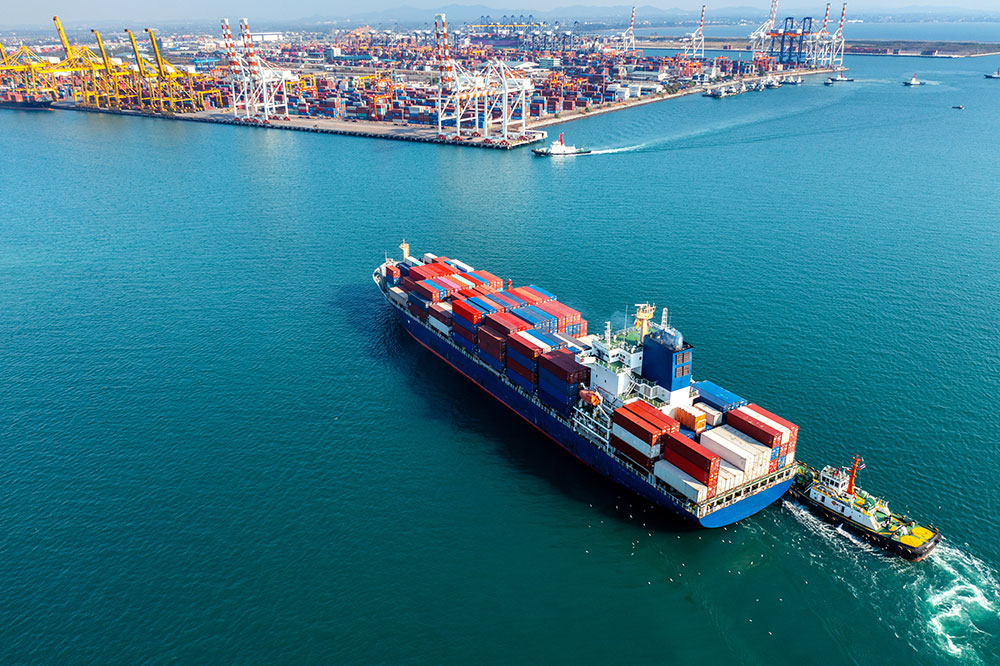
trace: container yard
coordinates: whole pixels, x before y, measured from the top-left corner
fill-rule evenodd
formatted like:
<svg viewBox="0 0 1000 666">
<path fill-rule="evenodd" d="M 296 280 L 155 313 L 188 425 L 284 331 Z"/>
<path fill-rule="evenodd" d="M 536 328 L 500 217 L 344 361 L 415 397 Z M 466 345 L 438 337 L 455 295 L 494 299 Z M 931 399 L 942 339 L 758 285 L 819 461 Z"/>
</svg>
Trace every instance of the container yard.
<svg viewBox="0 0 1000 666">
<path fill-rule="evenodd" d="M 665 308 L 659 324 L 653 322 L 656 305 L 636 304 L 635 326 L 615 333 L 606 321 L 603 334 L 592 334 L 582 313 L 559 300 L 555 293 L 537 285 L 518 286 L 457 259 L 426 253 L 418 260 L 402 242 L 403 260 L 387 260 L 374 271 L 372 278 L 414 339 L 587 465 L 617 483 L 661 507 L 708 528 L 735 523 L 778 500 L 793 482 L 799 426 L 707 380 L 692 381 L 692 345 L 668 322 Z"/>
<path fill-rule="evenodd" d="M 182 38 L 161 36 L 152 28 L 110 36 L 91 29 L 88 44 L 72 43 L 58 17 L 52 17 L 59 45 L 0 47 L 3 106 L 114 113 L 499 149 L 511 149 L 545 140 L 545 126 L 698 92 L 714 98 L 801 82 L 801 76 L 843 70 L 845 4 L 836 31 L 829 30 L 829 3 L 822 25 L 814 28 L 812 18 L 779 20 L 774 0 L 767 21 L 747 37 L 746 52 L 714 54 L 705 50 L 704 5 L 697 29 L 683 40 L 683 48 L 672 54 L 646 54 L 636 46 L 634 7 L 627 30 L 617 35 L 591 35 L 575 31 L 553 31 L 543 24 L 481 23 L 450 31 L 445 14 L 435 15 L 434 30 L 374 31 L 366 27 L 339 34 L 331 40 L 284 42 L 280 34 L 252 33 L 247 19 L 240 19 L 236 33 L 227 18 L 220 21 L 218 35 Z"/>
</svg>

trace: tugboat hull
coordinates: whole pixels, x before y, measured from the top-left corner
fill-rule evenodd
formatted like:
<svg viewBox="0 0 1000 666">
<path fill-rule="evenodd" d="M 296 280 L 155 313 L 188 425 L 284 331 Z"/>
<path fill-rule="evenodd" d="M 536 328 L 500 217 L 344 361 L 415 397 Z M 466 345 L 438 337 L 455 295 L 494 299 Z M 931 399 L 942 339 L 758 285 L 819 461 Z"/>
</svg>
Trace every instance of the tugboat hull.
<svg viewBox="0 0 1000 666">
<path fill-rule="evenodd" d="M 916 547 L 907 545 L 889 536 L 874 532 L 819 504 L 803 493 L 797 485 L 793 484 L 788 492 L 813 514 L 831 524 L 841 526 L 846 530 L 887 551 L 912 561 L 920 561 L 930 553 L 938 544 L 942 538 L 939 532 L 921 545 Z"/>
</svg>

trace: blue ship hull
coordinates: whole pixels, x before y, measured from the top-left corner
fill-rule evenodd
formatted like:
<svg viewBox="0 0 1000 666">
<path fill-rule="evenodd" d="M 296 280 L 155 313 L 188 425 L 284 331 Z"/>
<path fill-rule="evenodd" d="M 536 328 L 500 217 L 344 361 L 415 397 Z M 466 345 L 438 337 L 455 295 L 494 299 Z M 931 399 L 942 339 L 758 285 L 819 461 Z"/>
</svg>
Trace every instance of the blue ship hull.
<svg viewBox="0 0 1000 666">
<path fill-rule="evenodd" d="M 662 492 L 577 433 L 565 422 L 541 408 L 495 375 L 491 369 L 471 358 L 455 344 L 445 339 L 406 312 L 390 303 L 409 334 L 419 343 L 476 384 L 595 471 L 659 506 L 707 528 L 722 527 L 746 518 L 776 501 L 787 491 L 793 480 L 784 481 L 753 495 L 699 518 L 688 511 L 672 497 Z"/>
</svg>

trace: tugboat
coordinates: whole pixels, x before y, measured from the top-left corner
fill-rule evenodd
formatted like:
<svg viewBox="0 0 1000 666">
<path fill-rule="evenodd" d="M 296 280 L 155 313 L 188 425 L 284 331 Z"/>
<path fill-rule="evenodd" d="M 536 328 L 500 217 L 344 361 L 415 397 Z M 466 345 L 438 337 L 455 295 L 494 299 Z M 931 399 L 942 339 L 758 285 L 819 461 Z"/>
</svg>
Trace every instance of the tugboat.
<svg viewBox="0 0 1000 666">
<path fill-rule="evenodd" d="M 913 561 L 919 561 L 928 555 L 942 539 L 941 533 L 931 525 L 921 525 L 903 515 L 891 512 L 885 500 L 873 496 L 855 486 L 856 473 L 864 467 L 863 460 L 856 455 L 851 469 L 826 466 L 819 471 L 800 462 L 794 483 L 789 490 L 790 494 L 812 512 L 827 521 L 838 525 L 887 551 Z"/>
<path fill-rule="evenodd" d="M 911 80 L 902 82 L 904 86 L 917 86 L 924 85 L 925 83 L 917 79 L 916 74 L 914 74 Z"/>
<path fill-rule="evenodd" d="M 800 85 L 804 82 L 802 76 L 794 77 L 790 76 L 781 81 L 785 85 Z"/>
<path fill-rule="evenodd" d="M 853 82 L 854 80 L 855 79 L 851 78 L 844 77 L 843 71 L 839 71 L 838 75 L 834 80 L 837 82 Z"/>
<path fill-rule="evenodd" d="M 1000 79 L 1000 67 L 998 67 L 997 71 L 994 73 L 988 73 L 983 76 L 988 79 Z"/>
<path fill-rule="evenodd" d="M 553 142 L 549 148 L 533 149 L 532 152 L 537 156 L 551 157 L 558 156 L 570 156 L 582 154 L 589 154 L 591 150 L 564 144 L 562 132 L 560 133 L 558 142 Z"/>
<path fill-rule="evenodd" d="M 835 84 L 836 80 L 832 77 L 828 77 L 827 80 L 824 81 L 824 85 L 829 86 L 831 86 Z"/>
</svg>

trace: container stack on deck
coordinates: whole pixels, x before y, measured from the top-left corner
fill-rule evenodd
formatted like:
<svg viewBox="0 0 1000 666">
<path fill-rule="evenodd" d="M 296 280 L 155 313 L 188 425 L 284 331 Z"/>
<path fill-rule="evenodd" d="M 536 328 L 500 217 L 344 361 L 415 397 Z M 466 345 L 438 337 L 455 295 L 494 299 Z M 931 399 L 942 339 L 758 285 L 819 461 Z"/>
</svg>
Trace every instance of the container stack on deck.
<svg viewBox="0 0 1000 666">
<path fill-rule="evenodd" d="M 425 254 L 422 261 L 411 257 L 386 267 L 389 298 L 526 393 L 563 418 L 568 418 L 581 398 L 582 391 L 591 389 L 591 366 L 578 360 L 591 346 L 577 336 L 586 336 L 587 324 L 579 312 L 559 301 L 553 293 L 535 285 L 504 289 L 504 282 L 493 274 L 452 259 Z M 709 381 L 692 382 L 690 402 L 660 409 L 643 398 L 626 398 L 627 402 L 613 411 L 608 444 L 638 468 L 695 504 L 732 492 L 787 467 L 795 460 L 798 426 Z"/>
</svg>

